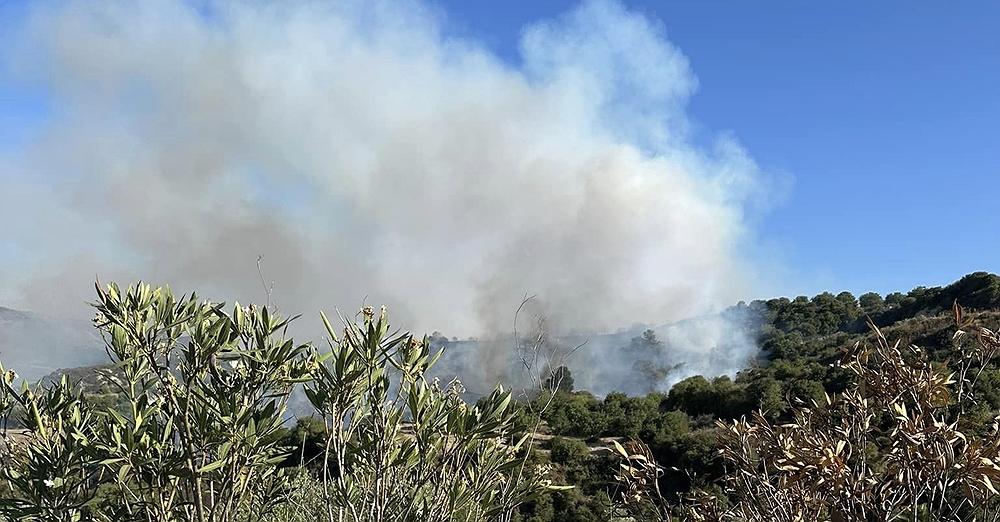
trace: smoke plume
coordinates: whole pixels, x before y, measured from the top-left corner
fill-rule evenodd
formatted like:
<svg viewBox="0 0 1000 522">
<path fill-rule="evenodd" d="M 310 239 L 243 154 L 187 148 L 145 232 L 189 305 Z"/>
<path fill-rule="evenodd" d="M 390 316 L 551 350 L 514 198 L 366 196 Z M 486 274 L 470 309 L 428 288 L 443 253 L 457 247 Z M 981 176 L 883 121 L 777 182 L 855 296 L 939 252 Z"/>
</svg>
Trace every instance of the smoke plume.
<svg viewBox="0 0 1000 522">
<path fill-rule="evenodd" d="M 416 331 L 441 330 L 448 336 L 491 338 L 511 331 L 513 313 L 525 295 L 536 295 L 525 316 L 545 315 L 554 331 L 577 334 L 613 331 L 636 323 L 664 324 L 718 310 L 753 292 L 754 268 L 744 249 L 753 236 L 746 215 L 761 191 L 757 165 L 731 136 L 722 134 L 709 147 L 696 144 L 685 106 L 699 84 L 684 54 L 668 40 L 662 25 L 611 1 L 587 1 L 560 17 L 524 27 L 517 66 L 502 60 L 480 42 L 451 34 L 444 16 L 419 3 L 390 1 L 292 2 L 69 1 L 36 4 L 9 34 L 6 73 L 50 98 L 41 130 L 24 145 L 0 150 L 1 303 L 58 316 L 84 316 L 94 279 L 163 283 L 218 299 L 262 302 L 273 280 L 272 300 L 286 313 L 349 312 L 362 303 L 387 305 L 395 324 Z"/>
</svg>

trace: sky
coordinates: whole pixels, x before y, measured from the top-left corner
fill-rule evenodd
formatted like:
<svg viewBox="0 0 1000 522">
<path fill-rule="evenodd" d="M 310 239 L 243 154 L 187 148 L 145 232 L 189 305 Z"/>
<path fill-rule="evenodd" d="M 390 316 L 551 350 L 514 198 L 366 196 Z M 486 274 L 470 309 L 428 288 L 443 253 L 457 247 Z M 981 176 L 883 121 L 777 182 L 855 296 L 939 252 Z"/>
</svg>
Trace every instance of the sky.
<svg viewBox="0 0 1000 522">
<path fill-rule="evenodd" d="M 761 246 L 782 262 L 779 292 L 790 296 L 838 290 L 892 292 L 923 286 L 945 285 L 972 271 L 1000 272 L 1000 242 L 993 237 L 1000 220 L 996 199 L 1000 192 L 1000 30 L 1000 4 L 992 2 L 945 3 L 929 1 L 845 2 L 625 1 L 625 5 L 660 21 L 668 37 L 690 60 L 699 85 L 688 112 L 698 126 L 711 132 L 732 131 L 766 170 L 789 176 L 790 182 L 757 228 Z M 452 1 L 439 3 L 458 29 L 482 39 L 513 64 L 518 61 L 517 38 L 525 22 L 557 14 L 574 4 L 568 1 L 515 1 L 502 3 Z"/>
<path fill-rule="evenodd" d="M 1000 185 L 1000 5 L 995 3 L 634 1 L 380 2 L 324 8 L 310 19 L 307 2 L 283 4 L 154 2 L 145 10 L 113 2 L 0 2 L 10 30 L 0 34 L 0 204 L 0 303 L 37 310 L 81 301 L 87 290 L 61 297 L 56 291 L 97 272 L 163 279 L 244 297 L 260 287 L 254 253 L 278 276 L 276 286 L 296 308 L 317 308 L 318 299 L 299 298 L 310 290 L 334 288 L 339 306 L 369 297 L 394 304 L 423 328 L 454 320 L 466 334 L 507 325 L 518 296 L 537 293 L 568 329 L 690 317 L 741 300 L 845 290 L 887 292 L 947 284 L 974 270 L 999 271 L 1000 243 L 992 235 L 1000 221 L 995 201 Z M 202 148 L 222 136 L 238 135 L 219 152 Z M 218 169 L 219 176 L 185 179 L 192 168 Z M 430 189 L 414 186 L 404 167 L 426 176 Z M 203 233 L 208 218 L 220 218 L 219 233 Z M 267 228 L 275 216 L 296 226 Z M 346 128 L 331 144 L 315 140 Z M 220 203 L 238 191 L 241 204 Z M 249 63 L 275 70 L 248 72 Z M 372 262 L 373 251 L 394 260 Z M 389 184 L 374 193 L 373 179 Z"/>
</svg>

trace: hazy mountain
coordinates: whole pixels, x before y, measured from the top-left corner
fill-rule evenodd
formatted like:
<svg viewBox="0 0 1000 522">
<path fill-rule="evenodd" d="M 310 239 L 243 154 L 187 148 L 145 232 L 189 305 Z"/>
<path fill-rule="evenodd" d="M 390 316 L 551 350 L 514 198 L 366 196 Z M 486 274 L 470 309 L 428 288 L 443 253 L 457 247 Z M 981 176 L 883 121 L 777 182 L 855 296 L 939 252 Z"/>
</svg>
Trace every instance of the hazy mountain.
<svg viewBox="0 0 1000 522">
<path fill-rule="evenodd" d="M 23 378 L 30 381 L 37 380 L 56 369 L 92 365 L 107 362 L 103 343 L 97 331 L 88 321 L 57 319 L 29 312 L 0 307 L 0 361 L 6 370 L 12 368 Z"/>
</svg>

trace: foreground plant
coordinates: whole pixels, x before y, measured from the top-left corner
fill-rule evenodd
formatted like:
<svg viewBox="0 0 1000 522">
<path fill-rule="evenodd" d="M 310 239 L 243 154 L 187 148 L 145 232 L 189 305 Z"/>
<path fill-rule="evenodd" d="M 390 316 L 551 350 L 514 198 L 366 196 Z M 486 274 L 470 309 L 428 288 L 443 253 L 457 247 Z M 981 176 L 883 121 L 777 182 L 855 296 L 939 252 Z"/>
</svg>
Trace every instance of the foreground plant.
<svg viewBox="0 0 1000 522">
<path fill-rule="evenodd" d="M 390 335 L 384 309 L 377 319 L 368 307 L 359 322 L 347 322 L 340 338 L 323 315 L 332 342 L 326 355 L 285 337 L 289 321 L 263 308 L 208 302 L 193 295 L 176 299 L 168 289 L 139 284 L 124 291 L 114 284 L 98 289 L 95 324 L 103 336 L 114 367 L 101 377 L 117 391 L 118 404 L 97 407 L 66 378 L 48 388 L 13 387 L 16 374 L 1 370 L 0 415 L 5 420 L 19 410 L 26 435 L 4 438 L 4 465 L 0 473 L 0 520 L 273 521 L 310 520 L 507 520 L 517 505 L 540 494 L 549 485 L 525 467 L 527 436 L 517 432 L 510 393 L 500 388 L 472 408 L 461 399 L 458 381 L 442 389 L 423 375 L 441 353 L 429 354 L 427 342 L 406 334 Z M 305 469 L 281 469 L 288 456 L 281 431 L 291 394 L 296 385 L 304 385 L 306 394 L 326 422 L 324 461 L 318 478 Z"/>
<path fill-rule="evenodd" d="M 869 322 L 875 343 L 848 349 L 839 365 L 855 375 L 855 385 L 839 396 L 827 398 L 824 404 L 793 408 L 790 420 L 777 425 L 762 412 L 730 423 L 718 422 L 720 456 L 732 468 L 724 483 L 726 498 L 697 492 L 685 506 L 668 506 L 654 489 L 656 465 L 644 457 L 623 451 L 623 472 L 619 479 L 625 490 L 624 506 L 648 519 L 666 519 L 683 512 L 688 520 L 739 521 L 764 520 L 787 521 L 827 520 L 840 521 L 887 521 L 900 520 L 945 521 L 1000 520 L 1000 504 L 995 484 L 1000 480 L 1000 425 L 996 418 L 984 435 L 976 435 L 965 414 L 975 402 L 974 386 L 979 375 L 1000 353 L 1000 337 L 994 331 L 974 325 L 956 302 L 953 312 L 957 328 L 955 340 L 974 332 L 974 344 L 956 347 L 957 360 L 951 364 L 933 364 L 918 347 L 903 348 L 888 341 L 879 329 Z"/>
<path fill-rule="evenodd" d="M 95 495 L 100 472 L 99 463 L 88 446 L 93 437 L 96 424 L 95 414 L 87 405 L 82 396 L 65 377 L 48 389 L 30 388 L 25 382 L 19 390 L 12 385 L 17 374 L 12 370 L 6 371 L 0 366 L 2 385 L 0 389 L 0 406 L 4 411 L 3 444 L 4 455 L 2 472 L 3 488 L 0 492 L 0 514 L 12 520 L 32 520 L 73 521 L 81 520 L 88 511 L 86 506 Z M 16 437 L 8 432 L 6 426 L 7 418 L 16 407 L 21 407 L 22 422 L 31 435 L 27 437 Z"/>
<path fill-rule="evenodd" d="M 277 436 L 292 387 L 306 375 L 310 353 L 307 346 L 283 339 L 281 334 L 289 321 L 270 315 L 266 308 L 234 306 L 232 314 L 224 312 L 224 305 L 198 301 L 196 295 L 176 300 L 168 289 L 137 285 L 124 292 L 115 284 L 98 289 L 95 324 L 103 336 L 115 369 L 102 377 L 118 392 L 119 402 L 115 407 L 96 408 L 65 378 L 47 390 L 14 389 L 7 373 L 0 402 L 6 417 L 16 405 L 23 409 L 27 436 L 8 439 L 8 461 L 2 472 L 10 494 L 0 502 L 0 514 L 23 520 L 207 520 L 259 519 L 283 497 L 283 482 L 275 465 L 284 455 Z"/>
<path fill-rule="evenodd" d="M 119 365 L 111 380 L 125 399 L 125 412 L 107 409 L 100 436 L 92 447 L 105 458 L 100 463 L 115 476 L 116 495 L 101 510 L 110 518 L 205 520 L 258 519 L 282 498 L 282 480 L 275 465 L 285 457 L 278 436 L 293 386 L 306 378 L 311 353 L 309 347 L 283 337 L 290 320 L 281 318 L 264 308 L 234 306 L 228 315 L 224 303 L 199 302 L 195 295 L 176 301 L 168 289 L 151 290 L 148 286 L 135 286 L 123 294 L 115 284 L 98 291 L 96 325 L 106 336 L 109 356 Z"/>
<path fill-rule="evenodd" d="M 471 407 L 461 399 L 462 385 L 456 381 L 442 388 L 436 381 L 428 383 L 424 375 L 442 353 L 431 353 L 426 338 L 419 339 L 407 334 L 390 334 L 384 308 L 377 317 L 372 308 L 364 308 L 356 321 L 345 320 L 342 334 L 338 336 L 324 314 L 323 318 L 329 335 L 331 351 L 322 357 L 306 387 L 306 395 L 327 423 L 329 432 L 322 469 L 323 498 L 328 520 L 367 521 L 396 520 L 429 521 L 468 520 L 508 520 L 519 503 L 530 500 L 552 486 L 526 468 L 528 434 L 519 433 L 516 428 L 517 413 L 509 392 L 498 386 L 491 395 Z"/>
</svg>

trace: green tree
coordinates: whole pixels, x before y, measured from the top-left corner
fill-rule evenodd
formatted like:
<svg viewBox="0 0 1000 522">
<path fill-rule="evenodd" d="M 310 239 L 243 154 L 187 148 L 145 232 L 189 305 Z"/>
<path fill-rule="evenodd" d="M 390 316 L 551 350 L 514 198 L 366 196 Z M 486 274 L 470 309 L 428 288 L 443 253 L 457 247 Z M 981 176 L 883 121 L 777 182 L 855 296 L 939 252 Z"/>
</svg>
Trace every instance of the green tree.
<svg viewBox="0 0 1000 522">
<path fill-rule="evenodd" d="M 875 292 L 867 292 L 869 293 L 862 294 L 859 299 L 859 303 L 863 313 L 871 315 L 881 312 L 884 308 L 886 304 L 881 295 Z"/>
<path fill-rule="evenodd" d="M 768 376 L 756 379 L 747 386 L 747 396 L 754 408 L 762 411 L 769 418 L 774 419 L 780 416 L 787 408 L 787 402 L 783 396 L 781 383 L 772 377 Z"/>
<path fill-rule="evenodd" d="M 590 455 L 590 451 L 586 444 L 576 439 L 568 439 L 561 437 L 554 437 L 549 441 L 552 462 L 562 464 L 579 464 Z"/>
<path fill-rule="evenodd" d="M 574 389 L 574 381 L 571 372 L 567 366 L 560 366 L 549 373 L 543 383 L 543 389 L 556 392 L 572 393 Z"/>
<path fill-rule="evenodd" d="M 576 392 L 571 394 L 567 393 L 557 393 L 544 415 L 552 432 L 559 435 L 569 435 L 587 437 L 598 435 L 605 430 L 604 420 L 598 412 L 599 402 L 590 392 Z"/>
</svg>

